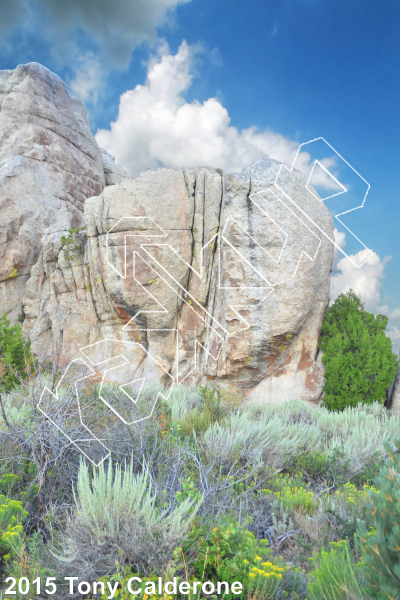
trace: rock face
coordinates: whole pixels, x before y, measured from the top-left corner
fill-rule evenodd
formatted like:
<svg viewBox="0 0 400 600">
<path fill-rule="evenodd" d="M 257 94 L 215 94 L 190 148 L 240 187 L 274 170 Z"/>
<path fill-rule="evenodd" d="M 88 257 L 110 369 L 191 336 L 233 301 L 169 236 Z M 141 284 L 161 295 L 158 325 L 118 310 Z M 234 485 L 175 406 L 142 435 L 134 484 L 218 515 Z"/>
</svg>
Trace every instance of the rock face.
<svg viewBox="0 0 400 600">
<path fill-rule="evenodd" d="M 102 155 L 103 162 L 104 168 L 105 182 L 106 186 L 115 185 L 126 179 L 131 177 L 124 169 L 115 163 L 115 157 L 111 155 L 104 149 L 100 148 Z"/>
<path fill-rule="evenodd" d="M 267 399 L 280 403 L 292 398 L 318 402 L 323 386 L 323 365 L 316 359 L 319 332 L 329 297 L 329 286 L 333 257 L 333 221 L 326 206 L 307 185 L 305 176 L 274 160 L 260 160 L 239 174 L 222 175 L 211 167 L 149 170 L 132 179 L 105 150 L 99 149 L 90 131 L 82 102 L 70 96 L 63 81 L 36 63 L 0 73 L 0 182 L 1 254 L 0 313 L 7 312 L 15 321 L 23 298 L 25 334 L 30 337 L 33 351 L 40 357 L 57 354 L 65 364 L 79 356 L 109 379 L 139 387 L 144 383 L 208 382 L 246 398 L 249 403 Z M 67 228 L 79 226 L 84 229 L 70 235 Z"/>
<path fill-rule="evenodd" d="M 83 223 L 83 205 L 86 198 L 101 193 L 105 184 L 102 156 L 89 127 L 85 108 L 81 101 L 69 95 L 68 88 L 59 77 L 37 63 L 18 66 L 14 71 L 0 71 L 0 300 L 1 314 L 5 311 L 14 322 L 21 311 L 22 299 L 31 268 L 38 260 L 43 233 L 49 226 L 61 230 L 71 227 L 75 228 Z"/>
<path fill-rule="evenodd" d="M 392 413 L 400 417 L 400 366 L 393 382 L 389 388 L 387 392 L 386 402 L 385 404 L 390 408 Z"/>
<path fill-rule="evenodd" d="M 43 357 L 54 344 L 65 362 L 82 354 L 95 364 L 123 355 L 127 361 L 108 374 L 119 381 L 141 381 L 149 376 L 152 381 L 167 385 L 173 381 L 209 382 L 224 390 L 238 392 L 252 402 L 270 398 L 279 403 L 294 397 L 317 402 L 323 385 L 323 367 L 316 359 L 319 332 L 329 295 L 329 279 L 333 257 L 333 247 L 320 230 L 332 235 L 333 223 L 327 208 L 307 191 L 305 177 L 275 161 L 266 160 L 257 162 L 240 174 L 229 174 L 224 179 L 212 168 L 148 170 L 137 177 L 106 188 L 99 196 L 90 198 L 85 203 L 85 231 L 73 252 L 60 243 L 61 232 L 50 231 L 43 237 L 42 250 L 28 283 L 25 301 L 25 330 L 30 336 L 34 350 Z M 312 224 L 301 211 L 313 215 Z M 273 185 L 278 177 L 280 190 Z M 289 201 L 289 196 L 296 199 L 295 205 Z"/>
</svg>

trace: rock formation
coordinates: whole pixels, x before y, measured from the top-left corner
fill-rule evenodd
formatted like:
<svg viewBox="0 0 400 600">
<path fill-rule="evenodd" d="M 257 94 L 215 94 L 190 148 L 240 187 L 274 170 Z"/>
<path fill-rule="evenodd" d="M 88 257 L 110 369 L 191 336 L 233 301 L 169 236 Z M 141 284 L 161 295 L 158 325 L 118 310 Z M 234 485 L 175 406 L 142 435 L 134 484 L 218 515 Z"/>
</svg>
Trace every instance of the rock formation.
<svg viewBox="0 0 400 600">
<path fill-rule="evenodd" d="M 31 268 L 38 260 L 43 233 L 49 226 L 60 230 L 83 225 L 83 207 L 85 199 L 101 192 L 105 184 L 102 155 L 90 130 L 84 105 L 76 98 L 70 96 L 66 85 L 59 77 L 37 63 L 18 66 L 14 71 L 0 71 L 0 295 L 0 307 L 15 321 L 20 313 L 25 286 L 30 274 Z"/>
<path fill-rule="evenodd" d="M 393 382 L 387 391 L 385 404 L 390 408 L 393 414 L 400 416 L 400 365 Z"/>
<path fill-rule="evenodd" d="M 60 79 L 38 65 L 28 65 L 0 74 L 3 103 L 0 115 L 0 177 L 7 164 L 13 175 L 0 180 L 3 250 L 0 313 L 16 311 L 24 293 L 24 333 L 30 337 L 33 351 L 43 358 L 55 350 L 65 362 L 83 355 L 93 366 L 108 360 L 109 378 L 124 382 L 207 382 L 244 396 L 251 402 L 270 399 L 278 403 L 293 398 L 317 402 L 323 386 L 323 366 L 317 359 L 318 336 L 328 299 L 333 255 L 333 221 L 326 207 L 307 186 L 306 176 L 274 160 L 260 160 L 239 174 L 223 174 L 210 167 L 148 170 L 131 179 L 104 150 L 100 150 L 90 132 L 82 103 L 71 97 Z M 69 235 L 66 229 L 84 225 L 83 230 Z M 13 279 L 21 281 L 11 288 Z"/>
</svg>

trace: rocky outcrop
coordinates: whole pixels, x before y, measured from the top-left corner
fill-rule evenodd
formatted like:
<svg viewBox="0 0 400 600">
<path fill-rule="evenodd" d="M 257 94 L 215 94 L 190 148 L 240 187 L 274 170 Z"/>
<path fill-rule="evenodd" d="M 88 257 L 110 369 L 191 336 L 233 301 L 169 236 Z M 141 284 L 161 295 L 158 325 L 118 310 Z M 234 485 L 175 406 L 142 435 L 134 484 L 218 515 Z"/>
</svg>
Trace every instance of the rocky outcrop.
<svg viewBox="0 0 400 600">
<path fill-rule="evenodd" d="M 24 330 L 37 356 L 57 355 L 65 364 L 79 356 L 110 379 L 140 387 L 144 383 L 210 382 L 223 390 L 234 391 L 252 402 L 270 399 L 278 403 L 294 398 L 317 402 L 323 387 L 323 367 L 316 357 L 319 331 L 329 296 L 329 283 L 333 257 L 333 221 L 326 207 L 308 187 L 305 176 L 274 160 L 261 160 L 239 173 L 224 175 L 210 167 L 149 170 L 132 179 L 105 150 L 99 149 L 90 131 L 83 103 L 70 95 L 63 81 L 43 67 L 34 63 L 0 73 L 0 259 L 0 311 L 17 320 L 23 298 Z"/>
<path fill-rule="evenodd" d="M 102 155 L 90 130 L 85 107 L 80 100 L 70 95 L 64 82 L 56 75 L 37 63 L 18 66 L 14 71 L 0 71 L 0 309 L 1 314 L 5 311 L 14 322 L 21 311 L 22 299 L 32 266 L 37 262 L 44 232 L 50 225 L 59 230 L 83 225 L 83 205 L 86 198 L 101 193 L 105 184 Z"/>
<path fill-rule="evenodd" d="M 386 406 L 390 408 L 392 413 L 400 417 L 400 366 L 399 368 L 393 382 L 387 391 L 386 398 L 386 403 L 385 401 Z"/>
<path fill-rule="evenodd" d="M 132 177 L 124 169 L 115 163 L 115 157 L 111 155 L 104 149 L 100 148 L 102 155 L 103 162 L 104 168 L 105 182 L 106 186 L 115 185 L 126 179 Z"/>
<path fill-rule="evenodd" d="M 329 295 L 329 279 L 333 257 L 333 245 L 321 234 L 321 230 L 332 236 L 333 226 L 329 211 L 306 190 L 306 177 L 275 161 L 263 160 L 253 165 L 240 174 L 221 175 L 212 168 L 148 170 L 137 177 L 106 188 L 99 196 L 88 199 L 85 204 L 85 231 L 74 253 L 61 244 L 61 232 L 50 231 L 43 237 L 43 247 L 28 284 L 25 302 L 25 330 L 32 340 L 32 347 L 40 355 L 45 355 L 51 346 L 67 361 L 82 353 L 95 364 L 123 355 L 127 362 L 109 374 L 118 380 L 137 381 L 150 376 L 153 382 L 167 384 L 171 381 L 208 381 L 223 389 L 241 393 L 250 402 L 270 398 L 279 403 L 294 397 L 310 401 L 319 400 L 323 383 L 323 366 L 316 360 L 318 336 Z M 303 214 L 312 214 L 313 222 L 307 220 Z M 274 185 L 278 177 L 280 190 Z"/>
</svg>

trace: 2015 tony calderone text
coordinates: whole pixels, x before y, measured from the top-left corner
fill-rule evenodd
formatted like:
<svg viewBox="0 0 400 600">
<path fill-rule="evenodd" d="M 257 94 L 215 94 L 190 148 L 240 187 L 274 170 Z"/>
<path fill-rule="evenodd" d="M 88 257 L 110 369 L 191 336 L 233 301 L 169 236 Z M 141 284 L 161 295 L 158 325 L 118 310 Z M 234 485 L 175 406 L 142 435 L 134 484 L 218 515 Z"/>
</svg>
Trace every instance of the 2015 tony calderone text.
<svg viewBox="0 0 400 600">
<path fill-rule="evenodd" d="M 206 595 L 231 593 L 239 596 L 243 591 L 243 585 L 239 582 L 220 582 L 214 583 L 210 581 L 202 582 L 194 581 L 190 582 L 184 581 L 178 582 L 178 578 L 174 577 L 172 581 L 164 581 L 160 576 L 157 582 L 147 581 L 142 585 L 142 580 L 138 577 L 134 576 L 124 583 L 128 592 L 134 597 L 142 591 L 147 594 L 159 595 L 165 594 L 175 594 L 179 593 L 185 595 L 191 593 L 195 594 L 201 592 Z M 18 579 L 9 576 L 5 581 L 8 586 L 4 593 L 5 597 L 9 595 L 15 595 L 17 590 L 22 595 L 38 595 L 43 592 L 51 596 L 57 592 L 56 577 L 37 578 L 31 582 L 25 577 Z M 64 581 L 68 584 L 70 596 L 77 590 L 81 595 L 92 594 L 106 595 L 109 600 L 113 599 L 119 586 L 118 582 L 95 582 L 91 583 L 84 581 L 78 582 L 78 577 L 65 577 Z"/>
</svg>

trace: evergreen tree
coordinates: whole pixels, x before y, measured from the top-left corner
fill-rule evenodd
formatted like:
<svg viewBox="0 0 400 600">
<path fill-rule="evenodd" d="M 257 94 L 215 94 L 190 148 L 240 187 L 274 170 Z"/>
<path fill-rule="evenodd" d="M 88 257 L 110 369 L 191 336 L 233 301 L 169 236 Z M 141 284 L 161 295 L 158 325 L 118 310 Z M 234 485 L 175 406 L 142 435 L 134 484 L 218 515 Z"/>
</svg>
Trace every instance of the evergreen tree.
<svg viewBox="0 0 400 600">
<path fill-rule="evenodd" d="M 5 312 L 0 320 L 0 392 L 3 390 L 9 390 L 16 386 L 19 381 L 14 373 L 17 372 L 23 379 L 26 375 L 26 370 L 27 362 L 31 364 L 30 351 L 30 342 L 25 340 L 22 334 L 22 330 L 19 324 L 11 326 Z"/>
<path fill-rule="evenodd" d="M 351 289 L 347 294 L 341 294 L 326 312 L 321 332 L 319 346 L 324 353 L 322 361 L 326 367 L 324 393 L 324 402 L 331 410 L 341 410 L 348 406 L 356 406 L 359 402 L 366 403 L 384 400 L 386 391 L 393 379 L 398 367 L 397 359 L 391 348 L 391 341 L 386 335 L 387 317 L 367 312 L 359 296 Z"/>
</svg>

